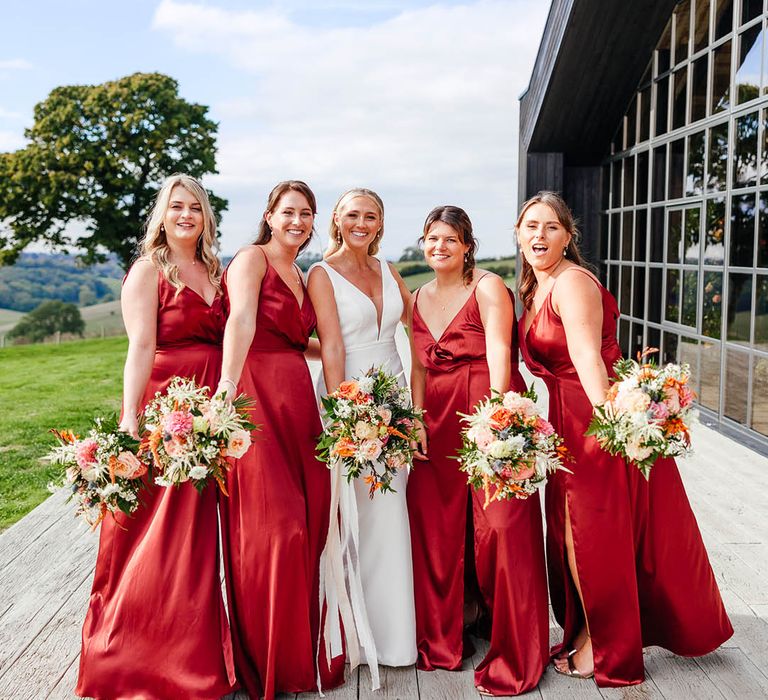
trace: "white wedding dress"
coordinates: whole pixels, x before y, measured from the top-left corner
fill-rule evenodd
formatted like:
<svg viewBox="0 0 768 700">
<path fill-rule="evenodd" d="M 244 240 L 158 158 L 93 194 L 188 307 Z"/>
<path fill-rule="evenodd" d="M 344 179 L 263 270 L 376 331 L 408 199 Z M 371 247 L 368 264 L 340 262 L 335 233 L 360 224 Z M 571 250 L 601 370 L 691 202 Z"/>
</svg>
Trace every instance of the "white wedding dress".
<svg viewBox="0 0 768 700">
<path fill-rule="evenodd" d="M 407 471 L 403 470 L 394 477 L 392 485 L 396 492 L 378 493 L 370 500 L 367 486 L 360 478 L 347 483 L 345 478 L 341 478 L 340 497 L 342 520 L 346 511 L 356 517 L 359 536 L 356 545 L 359 574 L 367 616 L 374 642 L 378 664 L 392 666 L 407 666 L 415 663 L 417 658 L 410 530 L 406 499 Z M 400 320 L 404 308 L 399 288 L 387 263 L 380 261 L 383 293 L 381 327 L 377 323 L 377 311 L 372 300 L 324 261 L 316 264 L 326 271 L 332 284 L 346 353 L 345 379 L 357 377 L 373 366 L 382 366 L 406 385 L 401 359 L 395 341 L 396 333 L 401 333 Z M 321 372 L 317 388 L 319 397 L 327 393 Z M 347 526 L 354 528 L 354 521 Z"/>
</svg>

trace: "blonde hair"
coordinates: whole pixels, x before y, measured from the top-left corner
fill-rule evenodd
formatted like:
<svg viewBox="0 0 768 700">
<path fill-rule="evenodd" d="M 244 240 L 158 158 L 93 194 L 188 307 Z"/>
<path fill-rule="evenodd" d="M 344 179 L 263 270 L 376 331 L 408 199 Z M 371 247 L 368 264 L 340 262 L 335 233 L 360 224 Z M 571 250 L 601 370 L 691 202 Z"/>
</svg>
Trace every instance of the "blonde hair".
<svg viewBox="0 0 768 700">
<path fill-rule="evenodd" d="M 381 219 L 381 227 L 373 241 L 369 244 L 368 255 L 374 256 L 378 253 L 381 241 L 384 231 L 384 207 L 383 202 L 377 193 L 369 189 L 363 188 L 352 188 L 343 193 L 337 201 L 333 209 L 329 229 L 329 242 L 324 257 L 326 258 L 333 254 L 341 247 L 342 243 L 341 231 L 335 221 L 336 215 L 347 201 L 356 197 L 365 197 L 371 200 L 378 209 Z"/>
<path fill-rule="evenodd" d="M 166 178 L 157 194 L 145 226 L 145 234 L 140 242 L 140 257 L 150 260 L 176 290 L 177 295 L 185 286 L 179 276 L 178 266 L 170 260 L 170 252 L 163 223 L 169 204 L 172 191 L 177 185 L 182 187 L 195 197 L 202 209 L 203 217 L 203 230 L 197 242 L 195 257 L 203 262 L 206 268 L 209 280 L 216 289 L 220 291 L 221 263 L 217 255 L 219 246 L 216 231 L 216 219 L 206 190 L 198 180 L 189 175 L 177 173 Z"/>
</svg>

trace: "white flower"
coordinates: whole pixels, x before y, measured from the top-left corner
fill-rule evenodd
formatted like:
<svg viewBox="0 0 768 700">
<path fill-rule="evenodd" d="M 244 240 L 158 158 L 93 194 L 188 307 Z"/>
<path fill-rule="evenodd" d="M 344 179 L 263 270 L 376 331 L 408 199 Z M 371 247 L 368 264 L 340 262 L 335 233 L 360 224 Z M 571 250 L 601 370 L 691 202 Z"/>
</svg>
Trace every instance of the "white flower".
<svg viewBox="0 0 768 700">
<path fill-rule="evenodd" d="M 229 435 L 228 442 L 226 449 L 226 455 L 235 458 L 239 458 L 243 456 L 250 446 L 251 442 L 250 434 L 246 431 L 241 429 L 236 429 Z"/>
<path fill-rule="evenodd" d="M 503 459 L 509 457 L 513 454 L 513 450 L 509 444 L 505 441 L 496 440 L 488 447 L 487 454 L 491 457 L 497 459 Z"/>
<path fill-rule="evenodd" d="M 351 416 L 353 411 L 351 401 L 344 399 L 337 401 L 336 407 L 336 411 L 337 415 L 341 418 L 347 418 Z"/>
<path fill-rule="evenodd" d="M 189 475 L 190 479 L 196 480 L 200 480 L 206 478 L 209 472 L 207 467 L 200 465 L 190 468 Z"/>
<path fill-rule="evenodd" d="M 372 393 L 374 385 L 374 377 L 364 376 L 358 380 L 358 386 L 360 391 L 366 394 Z"/>
<path fill-rule="evenodd" d="M 625 449 L 627 455 L 632 461 L 641 462 L 651 455 L 653 450 L 650 448 L 642 445 L 638 439 L 631 439 L 626 442 Z"/>
<path fill-rule="evenodd" d="M 107 499 L 114 494 L 120 494 L 121 489 L 118 484 L 110 482 L 103 487 L 97 490 L 97 492 L 103 499 Z"/>
</svg>

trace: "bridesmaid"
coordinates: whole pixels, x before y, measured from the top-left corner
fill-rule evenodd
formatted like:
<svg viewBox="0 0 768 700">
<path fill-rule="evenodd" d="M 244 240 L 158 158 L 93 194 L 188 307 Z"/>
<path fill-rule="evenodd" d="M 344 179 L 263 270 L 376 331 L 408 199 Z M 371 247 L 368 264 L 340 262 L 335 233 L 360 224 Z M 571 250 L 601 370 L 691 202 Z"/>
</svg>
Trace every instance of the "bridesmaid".
<svg viewBox="0 0 768 700">
<path fill-rule="evenodd" d="M 594 675 L 599 686 L 623 686 L 644 681 L 643 646 L 659 645 L 683 656 L 700 656 L 717 648 L 733 633 L 674 460 L 658 460 L 647 482 L 637 468 L 601 450 L 593 437 L 584 437 L 594 406 L 605 400 L 612 365 L 620 356 L 615 327 L 619 313 L 615 300 L 584 265 L 577 246 L 579 233 L 567 205 L 558 194 L 542 191 L 523 205 L 517 224 L 518 245 L 523 254 L 519 293 L 525 310 L 520 322 L 524 360 L 531 371 L 546 381 L 550 398 L 549 420 L 564 438 L 575 460 L 571 473 L 557 472 L 546 487 L 547 546 L 550 590 L 555 616 L 564 630 L 564 643 L 554 649 L 556 670 L 581 679 Z"/>
<path fill-rule="evenodd" d="M 328 528 L 329 473 L 315 457 L 316 438 L 322 430 L 310 375 L 304 356 L 317 319 L 294 258 L 309 244 L 317 206 L 311 189 L 301 181 L 284 181 L 271 191 L 255 244 L 240 250 L 227 268 L 224 281 L 230 309 L 226 325 L 220 390 L 231 396 L 242 391 L 257 400 L 252 420 L 262 427 L 248 453 L 235 463 L 227 478 L 228 497 L 221 503 L 225 574 L 238 678 L 252 698 L 274 698 L 278 692 L 296 693 L 316 690 L 316 653 L 320 627 L 319 594 L 319 559 Z M 340 657 L 330 673 L 321 653 L 322 688 L 329 688 L 343 683 L 344 657 Z"/>
<path fill-rule="evenodd" d="M 426 410 L 417 457 L 426 461 L 416 464 L 407 489 L 412 538 L 419 670 L 461 670 L 463 657 L 472 652 L 463 648 L 462 611 L 467 609 L 490 619 L 490 647 L 474 673 L 478 691 L 490 695 L 520 694 L 535 688 L 547 664 L 548 608 L 540 499 L 496 502 L 483 509 L 484 495 L 470 488 L 454 457 L 461 445 L 459 412 L 468 414 L 476 403 L 492 393 L 526 389 L 518 370 L 512 294 L 497 275 L 477 269 L 474 264 L 475 241 L 469 216 L 459 207 L 445 206 L 434 209 L 426 219 L 422 240 L 425 259 L 437 276 L 416 293 L 412 306 L 412 388 L 414 404 Z"/>
<path fill-rule="evenodd" d="M 94 582 L 83 630 L 77 695 L 98 698 L 217 698 L 231 691 L 234 681 L 231 644 L 220 585 L 216 489 L 211 487 L 200 494 L 188 483 L 175 488 L 160 488 L 151 483 L 143 495 L 143 504 L 133 516 L 103 519 Z M 220 291 L 215 218 L 206 191 L 197 180 L 185 175 L 173 175 L 164 182 L 148 220 L 139 258 L 126 275 L 121 297 L 122 314 L 130 343 L 125 365 L 121 429 L 138 437 L 138 415 L 155 392 L 165 390 L 174 374 L 194 378 L 199 385 L 217 386 L 224 318 Z"/>
</svg>

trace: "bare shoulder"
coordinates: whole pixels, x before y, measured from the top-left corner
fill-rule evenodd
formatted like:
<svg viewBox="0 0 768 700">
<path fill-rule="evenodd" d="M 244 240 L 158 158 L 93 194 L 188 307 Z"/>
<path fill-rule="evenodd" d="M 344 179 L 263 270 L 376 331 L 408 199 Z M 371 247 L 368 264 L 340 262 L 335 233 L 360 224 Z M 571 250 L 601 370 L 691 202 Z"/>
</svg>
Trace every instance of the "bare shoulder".
<svg viewBox="0 0 768 700">
<path fill-rule="evenodd" d="M 249 245 L 239 249 L 228 265 L 229 275 L 233 273 L 240 275 L 250 273 L 254 273 L 259 278 L 263 277 L 267 267 L 266 254 L 255 245 Z"/>
<path fill-rule="evenodd" d="M 150 259 L 146 258 L 140 258 L 133 263 L 126 276 L 125 286 L 143 286 L 157 281 L 160 273 Z"/>
<path fill-rule="evenodd" d="M 490 301 L 502 297 L 509 297 L 509 292 L 503 279 L 497 274 L 491 271 L 477 270 L 476 275 L 480 272 L 480 278 L 476 285 L 476 292 L 479 299 L 484 298 Z"/>
<path fill-rule="evenodd" d="M 557 278 L 552 294 L 553 305 L 557 308 L 564 306 L 568 307 L 580 304 L 597 305 L 601 303 L 600 283 L 593 273 L 576 265 L 572 265 L 561 271 Z"/>
<path fill-rule="evenodd" d="M 321 263 L 315 263 L 309 270 L 307 274 L 307 284 L 310 289 L 316 288 L 325 290 L 333 288 L 328 272 Z"/>
</svg>

